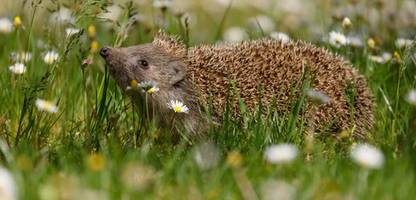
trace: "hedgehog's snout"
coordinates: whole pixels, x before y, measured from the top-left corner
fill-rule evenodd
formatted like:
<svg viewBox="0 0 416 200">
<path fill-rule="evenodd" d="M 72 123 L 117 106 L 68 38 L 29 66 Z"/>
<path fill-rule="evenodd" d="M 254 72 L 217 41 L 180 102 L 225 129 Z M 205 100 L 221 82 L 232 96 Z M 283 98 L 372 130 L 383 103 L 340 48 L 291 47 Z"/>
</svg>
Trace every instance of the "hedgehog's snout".
<svg viewBox="0 0 416 200">
<path fill-rule="evenodd" d="M 110 49 L 109 47 L 103 47 L 100 51 L 100 55 L 104 58 L 108 57 L 108 55 L 109 55 L 111 50 Z"/>
<path fill-rule="evenodd" d="M 107 46 L 101 49 L 99 53 L 101 56 L 106 62 L 108 66 L 112 66 L 119 65 L 120 60 L 122 59 L 121 55 L 119 55 L 119 53 L 116 48 L 112 48 Z"/>
</svg>

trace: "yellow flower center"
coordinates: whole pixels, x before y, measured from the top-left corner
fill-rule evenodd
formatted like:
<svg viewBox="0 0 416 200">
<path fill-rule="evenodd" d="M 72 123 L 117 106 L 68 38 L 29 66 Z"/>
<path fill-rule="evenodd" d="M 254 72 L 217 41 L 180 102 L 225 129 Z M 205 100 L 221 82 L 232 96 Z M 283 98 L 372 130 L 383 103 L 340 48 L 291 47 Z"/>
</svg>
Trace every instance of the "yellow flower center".
<svg viewBox="0 0 416 200">
<path fill-rule="evenodd" d="M 395 51 L 394 53 L 394 57 L 396 60 L 396 61 L 400 62 L 401 61 L 401 57 L 399 53 L 400 52 Z"/>
<path fill-rule="evenodd" d="M 44 108 L 47 110 L 52 110 L 54 106 L 53 104 L 49 102 L 45 102 L 44 104 Z"/>
<path fill-rule="evenodd" d="M 156 92 L 158 90 L 154 87 L 153 87 L 149 89 L 148 88 L 147 93 L 151 94 Z"/>
<path fill-rule="evenodd" d="M 227 164 L 234 168 L 240 167 L 242 163 L 243 159 L 243 156 L 237 151 L 233 151 L 229 153 L 226 159 Z"/>
<path fill-rule="evenodd" d="M 95 38 L 96 34 L 96 29 L 94 25 L 90 25 L 88 28 L 88 36 L 91 38 Z"/>
<path fill-rule="evenodd" d="M 181 112 L 182 111 L 182 107 L 180 106 L 174 106 L 173 108 L 174 112 Z"/>
<path fill-rule="evenodd" d="M 131 89 L 136 90 L 138 90 L 138 82 L 136 80 L 132 80 L 130 83 L 130 85 Z"/>
<path fill-rule="evenodd" d="M 90 49 L 91 53 L 96 53 L 99 47 L 99 46 L 98 42 L 94 40 L 94 41 L 91 42 L 91 46 Z"/>
<path fill-rule="evenodd" d="M 104 156 L 103 155 L 98 153 L 94 153 L 94 154 L 89 155 L 87 162 L 87 165 L 89 169 L 96 172 L 101 171 L 105 168 L 106 164 L 106 160 Z"/>
<path fill-rule="evenodd" d="M 367 40 L 367 44 L 370 48 L 374 49 L 372 48 L 375 48 L 376 43 L 374 39 L 370 38 Z"/>
<path fill-rule="evenodd" d="M 21 20 L 20 16 L 16 16 L 14 19 L 14 24 L 17 28 L 18 27 L 22 24 L 22 20 Z"/>
</svg>

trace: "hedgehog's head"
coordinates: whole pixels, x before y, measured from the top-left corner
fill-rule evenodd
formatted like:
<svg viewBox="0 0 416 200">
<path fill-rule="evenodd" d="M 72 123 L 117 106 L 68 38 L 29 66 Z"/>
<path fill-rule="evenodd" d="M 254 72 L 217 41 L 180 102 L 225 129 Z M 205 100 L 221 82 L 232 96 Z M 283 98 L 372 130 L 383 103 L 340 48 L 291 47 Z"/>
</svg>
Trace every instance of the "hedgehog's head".
<svg viewBox="0 0 416 200">
<path fill-rule="evenodd" d="M 121 48 L 115 48 L 105 47 L 101 49 L 100 54 L 105 59 L 111 75 L 116 80 L 120 87 L 124 89 L 128 87 L 133 80 L 139 82 L 151 82 L 156 83 L 161 90 L 169 90 L 175 87 L 180 87 L 181 83 L 186 78 L 186 67 L 185 63 L 186 49 L 184 45 L 174 38 L 168 36 L 163 33 L 159 33 L 151 43 Z"/>
<path fill-rule="evenodd" d="M 168 123 L 172 123 L 171 117 L 168 117 L 174 113 L 168 105 L 171 100 L 177 100 L 183 102 L 190 110 L 187 115 L 179 115 L 190 120 L 176 120 L 183 121 L 184 126 L 187 130 L 196 131 L 198 107 L 194 96 L 192 92 L 191 85 L 187 78 L 186 51 L 185 45 L 177 39 L 160 32 L 151 43 L 121 48 L 116 48 L 104 47 L 100 52 L 101 56 L 105 59 L 108 68 L 111 75 L 116 81 L 120 87 L 135 99 L 137 96 L 141 101 L 134 101 L 143 105 L 145 104 L 139 102 L 145 102 L 152 105 L 145 108 L 153 109 L 157 109 L 157 113 L 161 119 Z M 147 96 L 148 92 L 144 91 L 140 88 L 140 84 L 146 82 L 154 83 L 160 90 Z M 126 91 L 128 87 L 132 88 L 132 82 L 139 83 L 138 90 Z M 156 112 L 148 112 L 151 114 Z"/>
<path fill-rule="evenodd" d="M 108 68 L 111 75 L 122 89 L 135 99 L 136 97 L 147 101 L 136 101 L 136 103 L 145 102 L 152 105 L 151 107 L 157 110 L 160 114 L 171 112 L 168 103 L 172 100 L 176 100 L 181 101 L 191 108 L 195 105 L 190 84 L 187 79 L 186 50 L 185 45 L 178 40 L 163 33 L 159 33 L 155 38 L 153 42 L 145 44 L 121 48 L 116 48 L 104 47 L 100 52 L 101 56 L 105 59 Z M 151 83 L 157 86 L 158 91 L 149 96 L 145 96 L 151 91 L 140 87 L 143 85 L 149 85 L 140 83 Z"/>
</svg>

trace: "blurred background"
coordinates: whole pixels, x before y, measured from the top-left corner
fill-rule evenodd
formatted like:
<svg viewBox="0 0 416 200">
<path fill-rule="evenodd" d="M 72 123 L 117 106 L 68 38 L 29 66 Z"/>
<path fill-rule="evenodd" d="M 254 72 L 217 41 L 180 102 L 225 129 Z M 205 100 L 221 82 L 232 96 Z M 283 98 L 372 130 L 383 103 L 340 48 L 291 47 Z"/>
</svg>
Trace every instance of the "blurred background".
<svg viewBox="0 0 416 200">
<path fill-rule="evenodd" d="M 20 191 L 22 199 L 110 199 L 140 199 L 144 196 L 150 199 L 170 199 L 184 193 L 193 199 L 256 199 L 256 191 L 264 199 L 375 199 L 414 199 L 416 174 L 415 170 L 416 128 L 416 81 L 414 39 L 416 35 L 416 0 L 0 0 L 0 163 L 11 172 L 17 183 L 5 184 L 14 178 L 0 166 L 0 199 L 17 199 L 16 191 Z M 167 135 L 151 123 L 147 124 L 133 108 L 132 104 L 106 72 L 103 60 L 98 53 L 102 46 L 128 46 L 152 41 L 154 34 L 161 29 L 178 36 L 189 46 L 239 41 L 266 37 L 284 42 L 303 40 L 325 48 L 345 58 L 366 77 L 374 96 L 376 121 L 375 128 L 367 142 L 379 148 L 365 145 L 357 156 L 349 151 L 358 144 L 344 130 L 339 138 L 316 139 L 305 134 L 302 128 L 292 130 L 291 117 L 281 116 L 276 120 L 258 120 L 257 116 L 241 120 L 225 120 L 224 127 L 207 136 L 211 142 L 191 145 L 188 140 L 183 139 L 180 145 L 172 144 L 170 131 Z M 279 158 L 291 163 L 280 164 Z"/>
<path fill-rule="evenodd" d="M 233 41 L 268 35 L 276 36 L 276 32 L 282 32 L 296 39 L 305 39 L 313 41 L 321 41 L 331 30 L 341 30 L 342 20 L 347 16 L 354 24 L 346 34 L 357 39 L 365 40 L 371 36 L 378 43 L 386 46 L 385 41 L 395 41 L 389 39 L 398 37 L 413 38 L 415 34 L 416 16 L 416 1 L 412 0 L 317 0 L 313 1 L 307 0 L 207 0 L 202 1 L 180 0 L 119 0 L 97 1 L 67 0 L 2 0 L 2 5 L 0 9 L 0 16 L 12 19 L 16 15 L 30 21 L 36 2 L 42 4 L 36 7 L 37 11 L 35 23 L 39 25 L 34 28 L 38 31 L 46 31 L 50 28 L 51 22 L 65 22 L 64 26 L 80 26 L 83 20 L 78 17 L 88 17 L 91 21 L 93 17 L 97 17 L 98 25 L 104 29 L 116 31 L 121 28 L 126 20 L 134 21 L 129 39 L 136 40 L 139 35 L 135 28 L 140 28 L 146 31 L 153 31 L 158 28 L 170 27 L 171 23 L 178 23 L 175 19 L 168 20 L 165 18 L 176 18 L 187 24 L 189 31 L 189 36 L 192 42 L 211 42 L 219 38 Z M 86 2 L 92 6 L 86 8 Z M 89 14 L 86 16 L 80 16 L 80 14 Z"/>
</svg>

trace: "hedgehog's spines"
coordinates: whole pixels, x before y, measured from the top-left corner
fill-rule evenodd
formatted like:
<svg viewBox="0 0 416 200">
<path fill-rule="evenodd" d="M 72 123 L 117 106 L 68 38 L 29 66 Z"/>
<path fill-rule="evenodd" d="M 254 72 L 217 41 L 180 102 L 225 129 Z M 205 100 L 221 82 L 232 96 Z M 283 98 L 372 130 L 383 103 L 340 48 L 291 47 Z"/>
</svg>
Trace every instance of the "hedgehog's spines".
<svg viewBox="0 0 416 200">
<path fill-rule="evenodd" d="M 187 52 L 186 46 L 178 36 L 174 36 L 166 34 L 163 30 L 159 30 L 157 34 L 156 34 L 152 43 L 156 46 L 161 48 L 164 51 L 171 55 L 182 59 L 186 58 Z"/>
<path fill-rule="evenodd" d="M 283 112 L 289 111 L 291 103 L 300 92 L 290 95 L 290 90 L 293 86 L 293 82 L 299 81 L 302 74 L 302 63 L 306 60 L 314 75 L 315 79 L 311 81 L 313 87 L 325 93 L 333 100 L 331 104 L 317 107 L 317 110 L 310 107 L 306 110 L 311 118 L 311 124 L 315 125 L 316 131 L 319 131 L 332 120 L 338 119 L 336 126 L 343 130 L 348 130 L 356 125 L 354 138 L 363 138 L 371 127 L 373 123 L 372 100 L 364 78 L 346 61 L 339 55 L 322 48 L 316 47 L 309 42 L 297 41 L 286 43 L 270 39 L 251 40 L 237 43 L 218 43 L 210 46 L 205 44 L 189 49 L 187 59 L 190 76 L 202 93 L 202 99 L 208 99 L 209 93 L 215 96 L 212 104 L 218 114 L 222 113 L 226 102 L 225 94 L 230 83 L 230 78 L 238 84 L 241 97 L 249 108 L 253 108 L 258 98 L 257 84 L 265 85 L 263 95 L 266 101 L 278 97 L 278 107 Z M 343 92 L 348 81 L 353 81 L 358 92 L 359 100 L 357 107 L 358 113 L 349 113 L 346 96 Z M 357 121 L 352 124 L 350 114 L 354 114 Z"/>
</svg>

